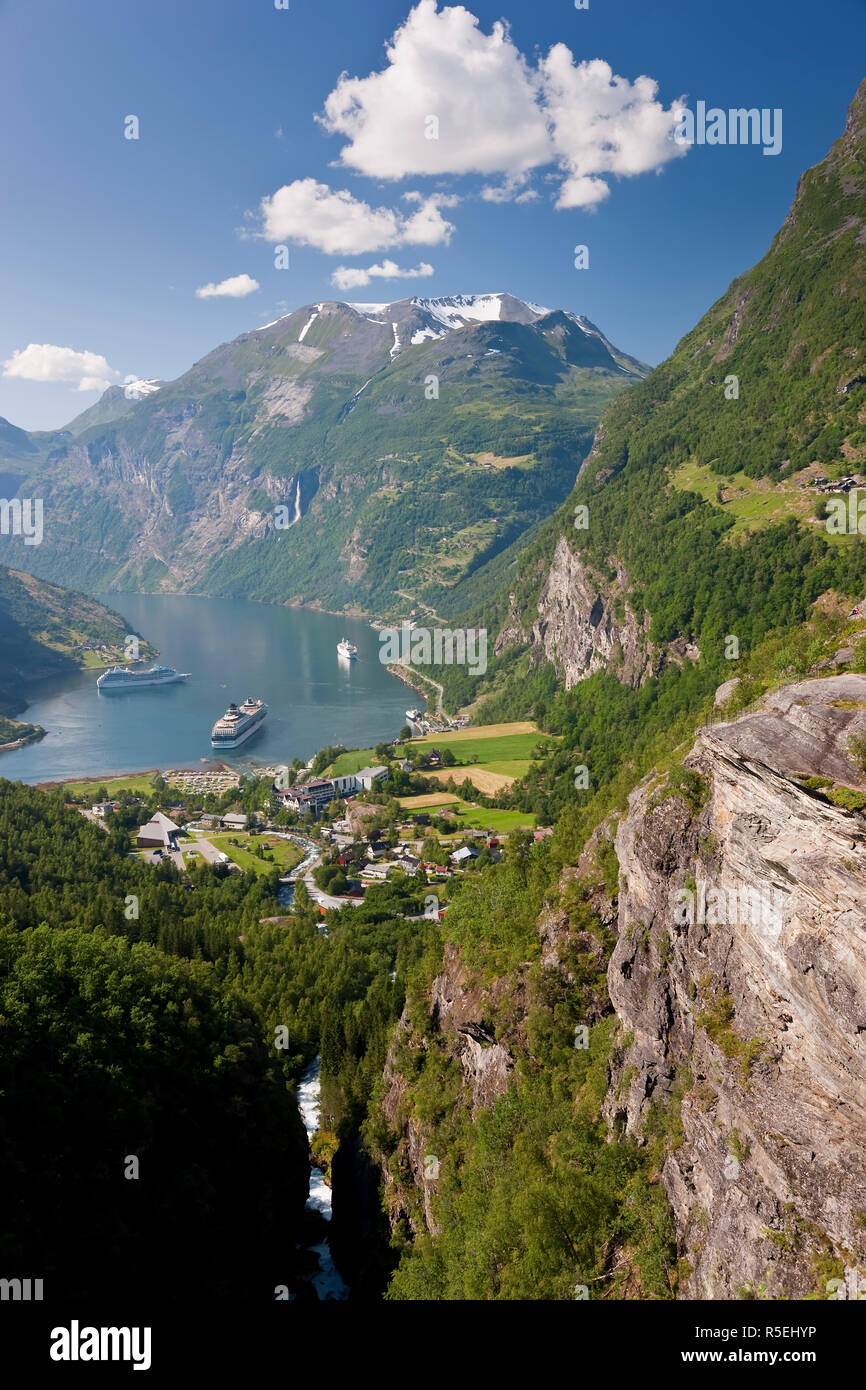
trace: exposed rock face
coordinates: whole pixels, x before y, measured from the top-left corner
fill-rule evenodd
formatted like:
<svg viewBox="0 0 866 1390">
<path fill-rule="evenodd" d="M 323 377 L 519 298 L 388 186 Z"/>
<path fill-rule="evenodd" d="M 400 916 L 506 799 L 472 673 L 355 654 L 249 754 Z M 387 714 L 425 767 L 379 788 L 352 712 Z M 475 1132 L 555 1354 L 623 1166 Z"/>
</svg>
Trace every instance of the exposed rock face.
<svg viewBox="0 0 866 1390">
<path fill-rule="evenodd" d="M 516 601 L 516 596 L 512 592 L 509 596 L 509 610 L 508 615 L 494 643 L 494 655 L 498 655 L 503 651 L 516 645 L 525 646 L 529 645 L 531 638 L 522 620 Z"/>
<path fill-rule="evenodd" d="M 513 1059 L 508 1049 L 493 1036 L 483 1023 L 485 999 L 465 970 L 454 946 L 446 948 L 444 968 L 434 981 L 432 996 L 432 1021 L 439 1030 L 453 1028 L 456 1048 L 467 1086 L 471 1091 L 473 1112 L 481 1107 L 490 1105 L 507 1087 L 509 1074 L 513 1067 Z M 491 991 L 494 995 L 507 984 L 504 980 L 496 982 Z"/>
<path fill-rule="evenodd" d="M 866 1180 L 862 1160 L 866 1137 L 866 826 L 862 818 L 799 786 L 796 777 L 818 776 L 861 790 L 865 782 L 847 747 L 852 734 L 866 731 L 866 677 L 849 675 L 791 685 L 767 698 L 756 712 L 703 732 L 686 764 L 707 782 L 704 806 L 674 794 L 653 803 L 654 787 L 646 782 L 634 793 L 615 842 L 620 862 L 619 939 L 609 969 L 610 995 L 629 1037 L 616 1065 L 606 1107 L 609 1120 L 638 1136 L 652 1100 L 681 1096 L 682 1141 L 673 1143 L 662 1177 L 674 1211 L 681 1254 L 693 1271 L 679 1286 L 683 1298 L 737 1298 L 745 1287 L 772 1297 L 826 1296 L 826 1280 L 866 1261 Z"/>
<path fill-rule="evenodd" d="M 714 708 L 723 708 L 732 698 L 741 684 L 740 677 L 735 677 L 719 685 L 715 693 L 714 702 Z"/>
<path fill-rule="evenodd" d="M 533 654 L 535 661 L 548 660 L 553 664 L 568 690 L 601 669 L 612 671 L 626 684 L 637 686 L 653 670 L 653 651 L 647 637 L 649 616 L 639 620 L 624 597 L 628 588 L 627 577 L 618 565 L 616 582 L 610 585 L 593 572 L 569 546 L 565 537 L 560 537 L 538 606 L 539 617 L 532 629 Z"/>
</svg>

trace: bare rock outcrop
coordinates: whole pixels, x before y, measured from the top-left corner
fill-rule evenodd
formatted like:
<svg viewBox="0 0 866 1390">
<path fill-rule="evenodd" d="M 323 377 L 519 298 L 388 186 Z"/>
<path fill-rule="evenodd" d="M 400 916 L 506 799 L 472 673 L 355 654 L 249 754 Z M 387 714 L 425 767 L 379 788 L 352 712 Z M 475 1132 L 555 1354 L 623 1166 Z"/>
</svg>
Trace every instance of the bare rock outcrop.
<svg viewBox="0 0 866 1390">
<path fill-rule="evenodd" d="M 624 572 L 616 563 L 616 580 L 611 582 L 594 572 L 577 553 L 572 551 L 565 537 L 560 537 L 538 606 L 539 616 L 532 629 L 533 658 L 537 662 L 545 659 L 553 663 L 567 690 L 600 670 L 613 671 L 625 684 L 636 686 L 653 671 L 654 651 L 648 639 L 649 615 L 638 618 L 627 601 L 628 583 Z"/>
<path fill-rule="evenodd" d="M 750 715 L 703 731 L 686 763 L 692 778 L 663 788 L 649 778 L 633 794 L 615 841 L 621 867 L 618 936 L 608 975 L 611 998 L 623 1025 L 622 1045 L 613 1066 L 606 1113 L 612 1127 L 642 1138 L 651 1106 L 662 1100 L 673 1119 L 662 1177 L 673 1209 L 683 1270 L 681 1298 L 827 1297 L 827 1281 L 866 1263 L 866 962 L 866 824 L 861 814 L 831 802 L 832 793 L 866 786 L 848 745 L 852 735 L 866 731 L 866 676 L 847 675 L 795 684 L 772 694 Z M 802 786 L 804 779 L 825 779 L 824 787 Z"/>
</svg>

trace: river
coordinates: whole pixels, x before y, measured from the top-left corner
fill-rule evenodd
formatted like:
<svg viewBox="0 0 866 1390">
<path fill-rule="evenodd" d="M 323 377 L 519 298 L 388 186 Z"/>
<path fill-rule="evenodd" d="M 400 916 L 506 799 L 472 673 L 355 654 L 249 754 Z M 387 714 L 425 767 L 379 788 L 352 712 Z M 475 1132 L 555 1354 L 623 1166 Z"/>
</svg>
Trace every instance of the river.
<svg viewBox="0 0 866 1390">
<path fill-rule="evenodd" d="M 130 625 L 159 649 L 159 663 L 192 673 L 188 682 L 101 697 L 95 686 L 96 672 L 74 674 L 37 687 L 25 712 L 17 717 L 45 727 L 48 735 L 37 743 L 0 755 L 0 777 L 31 782 L 172 768 L 193 768 L 215 755 L 210 745 L 210 729 L 229 703 L 251 696 L 266 701 L 270 713 L 260 732 L 238 751 L 220 754 L 220 760 L 240 769 L 310 758 L 318 749 L 341 742 L 348 747 L 370 747 L 395 737 L 406 722 L 405 707 L 420 702 L 416 694 L 386 672 L 379 660 L 379 636 L 367 623 L 308 610 L 258 604 L 241 600 L 169 595 L 100 594 L 99 599 L 124 615 Z M 345 635 L 360 649 L 357 662 L 339 660 L 335 646 Z"/>
<path fill-rule="evenodd" d="M 298 1105 L 309 1142 L 318 1130 L 320 1119 L 320 1060 L 318 1056 L 304 1071 L 298 1089 Z M 342 1300 L 348 1297 L 349 1292 L 334 1264 L 327 1238 L 322 1243 L 312 1248 L 319 1261 L 319 1272 L 312 1281 L 320 1300 Z M 318 1212 L 326 1221 L 330 1221 L 332 1214 L 332 1196 L 321 1169 L 311 1164 L 311 1170 L 307 1208 Z"/>
</svg>

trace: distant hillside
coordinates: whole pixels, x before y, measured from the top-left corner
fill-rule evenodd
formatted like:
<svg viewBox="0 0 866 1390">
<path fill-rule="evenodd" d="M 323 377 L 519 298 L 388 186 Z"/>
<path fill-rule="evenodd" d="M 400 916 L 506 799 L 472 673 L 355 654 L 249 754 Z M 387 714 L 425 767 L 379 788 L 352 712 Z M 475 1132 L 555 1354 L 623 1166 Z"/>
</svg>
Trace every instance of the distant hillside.
<svg viewBox="0 0 866 1390">
<path fill-rule="evenodd" d="M 109 424 L 129 413 L 139 401 L 152 395 L 161 388 L 162 383 L 155 380 L 139 380 L 128 382 L 124 386 L 115 385 L 109 387 L 95 404 L 89 407 L 66 426 L 64 431 L 76 436 L 96 426 Z"/>
<path fill-rule="evenodd" d="M 131 629 L 121 616 L 88 597 L 47 583 L 28 574 L 0 566 L 0 714 L 9 716 L 25 708 L 29 688 L 39 680 L 92 666 L 96 668 L 124 659 L 124 642 Z M 154 655 L 154 649 L 141 638 L 140 651 L 144 658 Z M 0 731 L 0 743 L 19 735 L 7 729 Z"/>
<path fill-rule="evenodd" d="M 55 435 L 15 435 L 7 453 L 0 433 L 0 471 L 7 467 L 20 494 L 45 498 L 46 541 L 27 561 L 48 579 L 96 588 L 187 590 L 382 611 L 407 611 L 416 599 L 447 606 L 453 590 L 527 535 L 567 497 L 605 406 L 648 371 L 582 317 L 525 303 L 505 293 L 402 300 L 389 305 L 325 302 L 305 307 L 215 349 L 174 383 L 140 383 L 148 392 L 132 403 L 120 386 Z M 1 557 L 12 559 L 14 541 L 0 542 Z"/>
</svg>

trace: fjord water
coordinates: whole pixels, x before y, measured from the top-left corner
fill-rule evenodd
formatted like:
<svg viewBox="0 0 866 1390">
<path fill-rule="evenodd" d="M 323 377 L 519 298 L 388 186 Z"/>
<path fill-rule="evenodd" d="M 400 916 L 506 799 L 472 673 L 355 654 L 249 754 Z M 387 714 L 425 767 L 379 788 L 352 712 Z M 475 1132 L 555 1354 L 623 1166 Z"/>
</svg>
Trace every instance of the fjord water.
<svg viewBox="0 0 866 1390">
<path fill-rule="evenodd" d="M 48 735 L 38 743 L 0 755 L 0 777 L 31 782 L 177 767 L 193 768 L 213 757 L 239 768 L 308 758 L 321 748 L 341 742 L 349 747 L 367 747 L 394 737 L 405 723 L 405 708 L 419 702 L 415 692 L 389 675 L 380 663 L 378 634 L 366 623 L 309 610 L 263 605 L 242 600 L 112 593 L 97 596 L 160 650 L 158 662 L 192 674 L 186 683 L 100 696 L 96 688 L 96 672 L 81 673 L 43 684 L 20 717 L 45 728 Z M 210 728 L 231 701 L 240 702 L 248 696 L 265 700 L 270 710 L 262 730 L 239 749 L 217 754 L 210 746 Z M 344 635 L 359 648 L 359 659 L 349 664 L 338 657 L 335 646 Z"/>
</svg>

